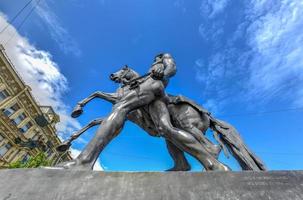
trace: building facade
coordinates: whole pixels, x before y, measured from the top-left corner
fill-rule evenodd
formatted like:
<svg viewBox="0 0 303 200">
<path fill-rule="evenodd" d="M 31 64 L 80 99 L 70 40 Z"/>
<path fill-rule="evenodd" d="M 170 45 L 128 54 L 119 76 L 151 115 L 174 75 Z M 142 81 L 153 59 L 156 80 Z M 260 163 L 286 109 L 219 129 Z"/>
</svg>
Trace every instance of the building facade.
<svg viewBox="0 0 303 200">
<path fill-rule="evenodd" d="M 2 45 L 0 45 L 0 168 L 5 168 L 11 163 L 19 160 L 26 162 L 31 156 L 35 156 L 41 151 L 46 152 L 49 159 L 53 161 L 53 164 L 66 160 L 71 160 L 69 152 L 62 154 L 56 151 L 55 147 L 61 143 L 61 142 L 57 135 L 55 125 L 60 121 L 59 117 L 50 106 L 40 106 L 35 100 L 31 93 L 31 88 L 27 86 L 18 74 L 13 65 L 7 56 Z"/>
</svg>

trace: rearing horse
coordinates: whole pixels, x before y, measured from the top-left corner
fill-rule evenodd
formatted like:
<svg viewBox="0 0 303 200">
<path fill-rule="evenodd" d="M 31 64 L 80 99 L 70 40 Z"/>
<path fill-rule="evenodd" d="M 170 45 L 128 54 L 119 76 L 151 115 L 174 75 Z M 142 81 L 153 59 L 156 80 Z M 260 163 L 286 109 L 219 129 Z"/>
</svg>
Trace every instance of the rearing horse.
<svg viewBox="0 0 303 200">
<path fill-rule="evenodd" d="M 190 133 L 205 146 L 206 150 L 212 155 L 217 158 L 222 147 L 226 156 L 228 153 L 227 149 L 229 150 L 239 163 L 243 170 L 253 170 L 257 171 L 266 169 L 262 161 L 255 156 L 247 147 L 234 127 L 227 123 L 216 119 L 211 116 L 209 112 L 194 102 L 182 96 L 176 96 L 168 95 L 167 98 L 169 112 L 172 113 L 171 118 L 173 125 Z M 110 75 L 111 80 L 122 84 L 115 93 L 95 92 L 91 95 L 78 103 L 73 112 L 71 117 L 77 117 L 81 115 L 83 111 L 83 107 L 90 101 L 95 98 L 101 98 L 114 104 L 131 89 L 136 89 L 136 84 L 140 84 L 140 75 L 132 69 L 126 66 L 120 70 Z M 152 136 L 160 136 L 159 131 L 153 122 L 146 108 L 143 107 L 132 112 L 128 115 L 128 119 L 139 126 Z M 166 140 L 167 148 L 175 163 L 174 167 L 168 170 L 177 171 L 185 171 L 190 169 L 190 166 L 182 151 L 168 140 Z M 101 123 L 102 119 L 94 120 L 76 133 L 62 145 L 57 148 L 65 151 L 70 146 L 72 141 L 81 135 L 85 131 L 91 127 Z M 213 132 L 216 140 L 219 142 L 220 146 L 215 145 L 206 138 L 205 133 L 209 127 Z M 132 87 L 123 87 L 128 84 Z"/>
</svg>

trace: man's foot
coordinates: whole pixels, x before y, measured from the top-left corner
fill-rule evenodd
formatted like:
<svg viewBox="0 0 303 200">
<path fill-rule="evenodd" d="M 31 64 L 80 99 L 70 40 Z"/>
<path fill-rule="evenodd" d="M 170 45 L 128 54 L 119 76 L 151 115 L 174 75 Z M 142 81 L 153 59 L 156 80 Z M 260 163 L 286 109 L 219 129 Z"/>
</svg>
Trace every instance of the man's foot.
<svg viewBox="0 0 303 200">
<path fill-rule="evenodd" d="M 212 171 L 232 171 L 229 167 L 221 163 L 218 163 L 214 165 L 213 166 L 211 170 Z"/>
</svg>

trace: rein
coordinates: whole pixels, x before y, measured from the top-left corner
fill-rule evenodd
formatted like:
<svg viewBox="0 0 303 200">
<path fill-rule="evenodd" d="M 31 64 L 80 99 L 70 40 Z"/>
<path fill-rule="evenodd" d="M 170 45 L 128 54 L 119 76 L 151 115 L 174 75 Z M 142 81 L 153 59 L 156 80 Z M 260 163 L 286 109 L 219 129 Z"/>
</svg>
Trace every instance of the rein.
<svg viewBox="0 0 303 200">
<path fill-rule="evenodd" d="M 146 77 L 151 75 L 152 73 L 151 72 L 147 73 L 130 81 L 127 82 L 120 87 L 123 88 L 127 86 L 130 86 L 131 90 L 132 89 L 138 86 L 138 80 L 140 80 Z M 153 66 L 157 64 L 163 63 L 161 62 L 163 61 L 159 61 L 155 62 L 151 65 Z M 128 70 L 122 75 L 124 76 L 120 76 L 123 78 L 130 70 L 129 67 Z"/>
<path fill-rule="evenodd" d="M 121 88 L 123 88 L 130 85 L 131 86 L 135 86 L 138 82 L 137 81 L 142 79 L 152 74 L 151 73 L 150 71 L 149 73 L 145 74 L 142 76 L 136 78 L 122 85 Z"/>
</svg>

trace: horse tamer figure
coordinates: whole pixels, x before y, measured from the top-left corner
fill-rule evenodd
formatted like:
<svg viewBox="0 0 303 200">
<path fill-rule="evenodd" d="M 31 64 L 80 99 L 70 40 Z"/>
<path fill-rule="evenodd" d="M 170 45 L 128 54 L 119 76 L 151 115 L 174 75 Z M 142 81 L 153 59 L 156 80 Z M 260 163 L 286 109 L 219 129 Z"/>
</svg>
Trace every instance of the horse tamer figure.
<svg viewBox="0 0 303 200">
<path fill-rule="evenodd" d="M 80 115 L 84 105 L 95 97 L 99 97 L 114 103 L 113 109 L 110 115 L 104 119 L 94 121 L 82 131 L 70 139 L 74 139 L 91 126 L 102 123 L 95 136 L 81 153 L 75 160 L 63 164 L 63 168 L 92 168 L 96 160 L 103 149 L 114 137 L 118 135 L 122 128 L 125 120 L 129 119 L 137 124 L 145 130 L 151 135 L 165 137 L 169 151 L 175 162 L 175 167 L 171 170 L 186 170 L 190 169 L 188 162 L 184 156 L 183 152 L 187 152 L 194 157 L 203 165 L 206 170 L 215 170 L 228 171 L 229 168 L 217 160 L 220 149 L 217 145 L 212 144 L 203 134 L 209 126 L 214 130 L 216 134 L 220 133 L 220 137 L 217 138 L 223 148 L 223 142 L 232 153 L 236 157 L 243 169 L 254 170 L 265 170 L 263 163 L 248 150 L 233 127 L 222 121 L 217 120 L 211 117 L 209 113 L 191 101 L 181 96 L 175 97 L 164 93 L 169 80 L 176 72 L 176 65 L 170 54 L 159 54 L 155 59 L 148 74 L 142 77 L 128 67 L 125 67 L 117 73 L 111 75 L 111 79 L 117 82 L 122 82 L 124 85 L 118 89 L 117 93 L 95 93 L 80 103 L 71 116 L 76 117 Z M 178 114 L 187 112 L 189 115 L 182 115 L 184 119 Z"/>
</svg>

